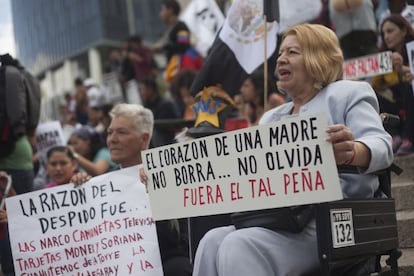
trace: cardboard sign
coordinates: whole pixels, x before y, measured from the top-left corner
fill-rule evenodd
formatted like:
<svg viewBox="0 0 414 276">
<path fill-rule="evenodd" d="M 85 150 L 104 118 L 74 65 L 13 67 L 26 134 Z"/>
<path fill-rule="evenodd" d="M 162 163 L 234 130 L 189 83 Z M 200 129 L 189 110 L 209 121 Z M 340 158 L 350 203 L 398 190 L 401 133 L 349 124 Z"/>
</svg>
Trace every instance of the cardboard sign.
<svg viewBox="0 0 414 276">
<path fill-rule="evenodd" d="M 344 74 L 343 79 L 353 80 L 378 75 L 380 75 L 392 72 L 393 70 L 390 51 L 386 51 L 353 59 L 347 60 L 344 62 L 343 67 Z"/>
<path fill-rule="evenodd" d="M 138 166 L 95 177 L 78 188 L 74 188 L 72 184 L 62 185 L 57 187 L 24 194 L 6 199 L 6 204 L 9 222 L 9 231 L 16 275 L 75 275 L 79 276 L 94 275 L 138 275 L 159 276 L 163 275 L 155 225 L 149 205 L 148 196 L 142 183 L 138 183 Z"/>
<path fill-rule="evenodd" d="M 342 195 L 332 145 L 326 141 L 326 117 L 322 114 L 297 117 L 270 124 L 225 133 L 148 150 L 142 153 L 143 163 L 149 180 L 148 187 L 154 218 L 158 220 L 216 214 L 315 203 L 342 199 Z"/>
<path fill-rule="evenodd" d="M 46 155 L 48 150 L 56 146 L 62 146 L 66 145 L 66 139 L 63 133 L 62 127 L 59 121 L 49 121 L 51 122 L 46 122 L 38 125 L 36 129 L 36 148 L 40 155 L 40 161 L 41 165 L 46 167 L 47 161 Z"/>
</svg>

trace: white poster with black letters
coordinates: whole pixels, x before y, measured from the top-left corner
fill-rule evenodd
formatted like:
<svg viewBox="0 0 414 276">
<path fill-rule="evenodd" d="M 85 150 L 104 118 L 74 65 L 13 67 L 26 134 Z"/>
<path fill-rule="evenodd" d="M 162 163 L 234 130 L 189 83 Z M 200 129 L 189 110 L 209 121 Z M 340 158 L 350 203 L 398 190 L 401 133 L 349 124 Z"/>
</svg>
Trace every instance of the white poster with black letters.
<svg viewBox="0 0 414 276">
<path fill-rule="evenodd" d="M 159 276 L 163 275 L 155 225 L 151 212 L 147 193 L 143 184 L 139 182 L 138 165 L 96 177 L 79 187 L 74 189 L 73 184 L 61 185 L 53 188 L 41 190 L 12 197 L 6 199 L 6 204 L 9 221 L 9 231 L 16 275 L 76 275 L 80 276 L 95 275 L 136 275 Z"/>
<path fill-rule="evenodd" d="M 253 127 L 147 150 L 142 153 L 143 163 L 149 180 L 148 187 L 154 218 L 158 220 L 235 212 L 323 202 L 343 199 L 336 165 L 331 144 L 326 141 L 327 118 L 325 114 L 314 114 L 316 115 L 295 117 L 270 124 Z"/>
</svg>

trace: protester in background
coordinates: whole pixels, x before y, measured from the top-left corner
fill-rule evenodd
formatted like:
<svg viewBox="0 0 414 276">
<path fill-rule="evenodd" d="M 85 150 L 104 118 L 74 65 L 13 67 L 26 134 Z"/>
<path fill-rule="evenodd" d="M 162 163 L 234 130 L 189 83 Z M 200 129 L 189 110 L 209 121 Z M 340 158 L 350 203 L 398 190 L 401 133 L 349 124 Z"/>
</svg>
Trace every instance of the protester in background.
<svg viewBox="0 0 414 276">
<path fill-rule="evenodd" d="M 88 107 L 88 125 L 94 128 L 96 132 L 100 133 L 100 134 L 104 132 L 104 127 L 101 123 L 101 120 L 103 115 L 101 106 L 97 105 L 91 105 L 91 103 Z"/>
<path fill-rule="evenodd" d="M 87 91 L 86 87 L 84 85 L 84 81 L 80 78 L 76 78 L 74 82 L 75 88 L 75 98 L 76 106 L 75 104 L 76 121 L 83 125 L 87 124 L 88 120 L 87 110 L 88 108 L 88 99 L 86 91 Z"/>
<path fill-rule="evenodd" d="M 108 101 L 104 93 L 97 85 L 93 79 L 89 78 L 84 81 L 84 84 L 87 90 L 88 106 L 87 113 L 88 111 L 88 125 L 94 128 L 96 132 L 103 135 L 104 127 L 101 123 L 102 112 L 102 108 Z"/>
<path fill-rule="evenodd" d="M 414 31 L 410 24 L 405 18 L 398 14 L 393 14 L 385 18 L 381 26 L 381 37 L 382 39 L 380 49 L 382 51 L 392 51 L 393 72 L 383 75 L 373 77 L 371 81 L 372 86 L 376 90 L 380 104 L 381 111 L 393 114 L 400 116 L 401 122 L 400 126 L 396 129 L 390 129 L 393 139 L 393 149 L 397 156 L 414 152 L 414 100 L 413 89 L 410 82 L 414 78 L 410 71 L 407 51 L 406 47 L 406 43 L 414 40 Z M 382 91 L 391 91 L 392 99 L 387 98 Z"/>
<path fill-rule="evenodd" d="M 4 276 L 15 276 L 14 271 L 13 260 L 10 243 L 7 223 L 8 223 L 6 210 L 3 206 L 0 210 L 0 266 Z M 0 171 L 0 202 L 2 202 L 6 197 L 10 197 L 16 195 L 16 193 L 12 187 L 6 195 L 5 193 L 7 185 L 7 173 L 4 171 Z"/>
<path fill-rule="evenodd" d="M 129 39 L 125 39 L 122 44 L 121 55 L 120 73 L 119 77 L 121 83 L 125 83 L 135 78 L 135 69 L 134 65 L 132 61 L 129 57 L 128 54 L 132 51 L 132 47 L 130 42 Z"/>
<path fill-rule="evenodd" d="M 142 43 L 141 36 L 136 35 L 129 38 L 128 41 L 129 46 L 129 50 L 127 54 L 127 58 L 129 58 L 134 66 L 135 79 L 138 81 L 150 77 L 155 77 L 157 72 L 157 68 L 150 49 Z"/>
<path fill-rule="evenodd" d="M 92 78 L 88 78 L 83 83 L 86 90 L 87 99 L 88 107 L 97 107 L 102 106 L 102 105 L 107 103 L 107 100 L 104 93 L 99 88 L 96 82 Z"/>
<path fill-rule="evenodd" d="M 240 93 L 242 97 L 242 101 L 243 103 L 240 116 L 247 118 L 251 126 L 257 125 L 265 110 L 265 96 L 267 98 L 277 90 L 274 82 L 268 77 L 267 84 L 267 94 L 264 86 L 264 71 L 261 69 L 256 70 L 245 79 L 240 89 Z"/>
<path fill-rule="evenodd" d="M 322 8 L 319 15 L 316 19 L 312 21 L 312 23 L 321 24 L 330 28 L 332 27 L 332 25 L 329 13 L 329 0 L 321 0 L 322 6 Z"/>
<path fill-rule="evenodd" d="M 110 151 L 112 161 L 118 164 L 121 168 L 125 168 L 138 165 L 142 169 L 142 164 L 141 151 L 148 149 L 153 130 L 154 120 L 152 112 L 148 109 L 140 105 L 130 104 L 118 104 L 111 110 L 110 115 L 112 120 L 108 130 L 107 144 Z M 188 246 L 185 242 L 186 229 L 179 228 L 179 224 L 175 220 L 171 221 L 157 221 L 157 231 L 164 274 L 166 276 L 189 276 L 192 272 L 192 267 L 189 259 L 187 250 Z M 88 180 L 91 176 L 81 173 L 74 176 L 71 182 L 81 184 Z"/>
<path fill-rule="evenodd" d="M 100 109 L 101 111 L 100 124 L 102 127 L 103 128 L 102 135 L 104 139 L 105 142 L 107 138 L 107 130 L 110 124 L 111 120 L 111 119 L 109 114 L 114 105 L 110 104 L 105 104 L 107 105 L 103 105 Z"/>
<path fill-rule="evenodd" d="M 269 94 L 267 102 L 265 105 L 265 111 L 267 111 L 274 108 L 279 106 L 285 103 L 286 102 L 286 98 L 283 94 L 276 92 Z"/>
<path fill-rule="evenodd" d="M 57 146 L 48 150 L 47 155 L 47 172 L 52 182 L 45 184 L 44 188 L 49 188 L 64 184 L 70 183 L 70 180 L 77 170 L 78 164 L 72 152 L 68 147 L 62 146 Z"/>
<path fill-rule="evenodd" d="M 139 85 L 139 91 L 145 107 L 150 109 L 154 115 L 154 120 L 171 119 L 176 119 L 180 117 L 176 110 L 174 102 L 171 101 L 163 97 L 160 93 L 155 78 L 148 78 L 141 81 Z M 150 145 L 150 147 L 156 147 L 168 144 L 174 143 L 176 141 L 174 139 L 176 130 L 175 127 L 170 124 L 157 125 L 156 123 L 153 133 Z"/>
<path fill-rule="evenodd" d="M 111 71 L 109 72 L 115 73 L 119 78 L 119 76 L 121 72 L 121 64 L 122 58 L 121 49 L 117 48 L 113 48 L 115 49 L 111 49 L 108 55 L 107 64 L 107 68 Z"/>
<path fill-rule="evenodd" d="M 171 86 L 171 92 L 175 101 L 179 113 L 183 119 L 188 120 L 195 120 L 195 113 L 192 106 L 195 102 L 194 96 L 191 94 L 190 89 L 191 85 L 195 78 L 197 74 L 195 70 L 187 69 L 178 73 L 174 79 Z"/>
<path fill-rule="evenodd" d="M 127 87 L 129 82 L 135 79 L 135 69 L 132 60 L 128 58 L 128 54 L 131 50 L 129 39 L 125 39 L 122 44 L 120 55 L 114 53 L 111 55 L 112 63 L 116 65 L 119 61 L 119 66 L 117 71 L 118 75 L 118 80 L 121 86 L 123 99 L 124 102 L 128 102 Z"/>
<path fill-rule="evenodd" d="M 83 126 L 78 122 L 76 120 L 75 114 L 72 114 L 68 115 L 65 122 L 62 122 L 62 129 L 66 144 L 68 141 L 73 131 L 77 128 L 79 128 Z"/>
<path fill-rule="evenodd" d="M 71 95 L 71 93 L 70 92 L 66 92 L 63 97 L 59 107 L 60 115 L 59 113 L 60 120 L 62 123 L 62 124 L 66 123 L 69 117 L 75 114 L 76 102 L 75 97 Z"/>
<path fill-rule="evenodd" d="M 180 13 L 181 9 L 179 3 L 175 0 L 163 0 L 162 3 L 159 16 L 162 22 L 167 25 L 170 29 L 167 35 L 167 40 L 163 42 L 153 45 L 152 50 L 157 52 L 160 51 L 164 51 L 166 55 L 167 61 L 170 61 L 173 55 L 178 54 L 184 53 L 190 46 L 190 32 L 187 26 L 184 22 L 180 21 L 178 17 Z"/>
<path fill-rule="evenodd" d="M 288 29 L 283 36 L 280 48 L 275 72 L 278 77 L 278 87 L 292 97 L 292 101 L 282 105 L 265 113 L 259 123 L 266 124 L 294 116 L 310 115 L 319 112 L 325 112 L 328 118 L 327 141 L 332 144 L 336 164 L 345 164 L 359 167 L 363 174 L 346 174 L 340 175 L 342 191 L 345 198 L 372 198 L 379 187 L 378 176 L 369 173 L 389 167 L 393 157 L 390 137 L 383 127 L 375 94 L 369 84 L 362 82 L 340 80 L 343 74 L 343 57 L 337 37 L 333 31 L 321 25 L 303 24 Z M 274 218 L 275 214 L 266 214 L 261 211 L 234 214 L 238 220 L 237 226 L 227 226 L 210 230 L 202 239 L 196 251 L 193 276 L 206 275 L 212 276 L 219 275 L 258 276 L 279 275 L 302 275 L 319 268 L 319 264 L 315 223 L 311 206 L 304 206 L 293 216 L 285 214 L 287 220 L 271 222 L 272 227 L 261 223 L 260 215 L 267 220 Z M 303 223 L 303 229 L 298 233 L 288 228 L 280 230 L 291 219 L 295 221 L 298 217 Z M 256 219 L 253 227 L 243 225 L 243 218 L 248 221 L 253 215 Z M 271 210 L 275 212 L 283 212 L 284 208 Z"/>
<path fill-rule="evenodd" d="M 333 27 L 339 39 L 341 48 L 345 59 L 353 58 L 370 54 L 377 52 L 377 27 L 373 4 L 372 0 L 331 0 L 329 4 L 329 12 Z"/>
<path fill-rule="evenodd" d="M 380 26 L 383 22 L 385 18 L 386 18 L 392 14 L 399 14 L 405 18 L 411 25 L 413 28 L 414 26 L 414 6 L 411 4 L 409 5 L 406 0 L 387 0 L 387 5 L 388 9 L 387 9 L 381 13 L 379 21 Z"/>
<path fill-rule="evenodd" d="M 1 103 L 3 108 L 0 108 L 0 170 L 5 171 L 12 176 L 13 186 L 17 194 L 29 192 L 33 190 L 34 171 L 33 159 L 33 148 L 35 137 L 35 130 L 39 121 L 41 92 L 38 82 L 26 71 L 19 61 L 8 54 L 0 56 L 1 69 L 7 72 L 0 78 L 1 94 Z"/>
<path fill-rule="evenodd" d="M 180 21 L 178 17 L 181 9 L 179 3 L 175 0 L 163 0 L 160 12 L 160 18 L 169 28 L 166 41 L 155 44 L 152 48 L 153 51 L 158 52 L 162 51 L 165 52 L 167 60 L 167 64 L 164 77 L 167 82 L 171 82 L 178 72 L 185 69 L 190 69 L 199 70 L 203 63 L 203 59 L 199 53 L 195 49 L 191 47 L 190 40 L 190 32 L 188 26 L 182 21 Z"/>
<path fill-rule="evenodd" d="M 109 151 L 101 137 L 92 127 L 88 126 L 84 126 L 77 129 L 73 132 L 69 141 L 69 145 L 72 152 L 80 167 L 80 170 L 86 172 L 90 175 L 95 176 L 109 172 L 115 170 L 118 166 L 111 160 Z"/>
<path fill-rule="evenodd" d="M 13 152 L 8 156 L 0 159 L 0 170 L 3 170 L 12 175 L 13 179 L 14 187 L 17 193 L 20 194 L 32 191 L 33 189 L 34 171 L 33 154 L 33 150 L 29 138 L 33 138 L 34 134 L 30 137 L 25 135 L 17 139 L 14 146 L 15 148 Z"/>
</svg>

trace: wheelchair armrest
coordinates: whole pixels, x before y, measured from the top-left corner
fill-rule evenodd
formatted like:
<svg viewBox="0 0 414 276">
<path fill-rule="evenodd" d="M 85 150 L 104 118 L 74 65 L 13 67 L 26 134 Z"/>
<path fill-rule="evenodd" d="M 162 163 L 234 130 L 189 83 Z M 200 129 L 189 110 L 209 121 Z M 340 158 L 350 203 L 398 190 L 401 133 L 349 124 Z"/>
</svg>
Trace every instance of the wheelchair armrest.
<svg viewBox="0 0 414 276">
<path fill-rule="evenodd" d="M 380 183 L 379 187 L 379 191 L 376 192 L 379 194 L 384 193 L 387 197 L 391 197 L 391 172 L 396 173 L 394 174 L 400 175 L 403 171 L 399 166 L 394 163 L 393 162 L 390 166 L 390 167 L 373 172 L 370 174 L 377 175 Z M 360 172 L 358 168 L 359 167 L 348 165 L 337 165 L 338 173 L 340 173 L 359 174 Z"/>
</svg>

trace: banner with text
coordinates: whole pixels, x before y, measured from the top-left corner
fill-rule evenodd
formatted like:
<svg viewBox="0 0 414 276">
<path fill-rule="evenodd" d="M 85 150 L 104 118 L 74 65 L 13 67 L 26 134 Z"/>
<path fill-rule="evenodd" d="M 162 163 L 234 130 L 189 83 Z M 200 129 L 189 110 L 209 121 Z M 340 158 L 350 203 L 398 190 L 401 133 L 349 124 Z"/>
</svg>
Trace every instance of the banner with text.
<svg viewBox="0 0 414 276">
<path fill-rule="evenodd" d="M 59 121 L 52 121 L 39 124 L 36 129 L 36 148 L 39 155 L 40 164 L 45 167 L 47 166 L 47 160 L 46 156 L 48 150 L 56 146 L 66 145 L 66 139 L 64 136 L 61 124 Z"/>
<path fill-rule="evenodd" d="M 353 80 L 389 73 L 393 71 L 392 63 L 391 58 L 391 51 L 388 51 L 360 57 L 344 61 L 343 68 L 344 73 L 342 79 Z"/>
<path fill-rule="evenodd" d="M 93 178 L 87 183 L 78 188 L 74 188 L 72 184 L 55 187 L 8 198 L 6 203 L 9 222 L 10 240 L 12 249 L 16 275 L 75 275 L 79 276 L 94 275 L 136 275 L 159 276 L 163 275 L 155 225 L 150 209 L 148 195 L 143 184 L 139 182 L 138 166 L 135 166 Z"/>
<path fill-rule="evenodd" d="M 235 131 L 147 150 L 142 153 L 144 167 L 149 180 L 148 185 L 153 216 L 156 220 L 207 215 L 315 203 L 342 199 L 342 195 L 332 145 L 326 141 L 327 118 L 323 113 L 311 116 L 292 118 L 270 124 Z"/>
</svg>

